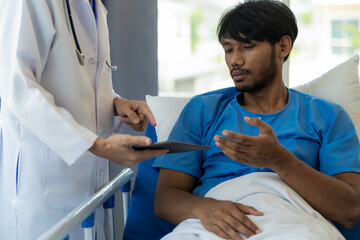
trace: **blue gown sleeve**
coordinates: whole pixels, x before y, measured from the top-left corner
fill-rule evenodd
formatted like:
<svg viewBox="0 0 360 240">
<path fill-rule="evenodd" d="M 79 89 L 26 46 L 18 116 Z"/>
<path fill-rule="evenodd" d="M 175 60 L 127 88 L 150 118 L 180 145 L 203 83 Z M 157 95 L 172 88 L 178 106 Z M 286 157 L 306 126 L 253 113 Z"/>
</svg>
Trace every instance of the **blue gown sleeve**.
<svg viewBox="0 0 360 240">
<path fill-rule="evenodd" d="M 173 128 L 169 136 L 169 140 L 203 145 L 205 144 L 202 139 L 204 128 L 207 125 L 206 120 L 207 118 L 206 113 L 207 109 L 205 105 L 198 97 L 193 97 L 184 108 Z M 183 172 L 198 178 L 200 178 L 202 174 L 202 167 L 203 151 L 192 151 L 194 152 L 176 153 L 167 154 L 159 157 L 154 161 L 153 167 L 158 168 L 166 168 Z"/>
<path fill-rule="evenodd" d="M 344 172 L 360 172 L 360 149 L 359 140 L 354 126 L 349 116 L 344 109 L 343 109 L 338 105 L 333 105 L 333 111 L 328 111 L 327 117 L 328 121 L 327 131 L 322 133 L 322 137 L 323 141 L 319 150 L 319 170 L 324 173 L 329 175 L 333 175 Z"/>
</svg>

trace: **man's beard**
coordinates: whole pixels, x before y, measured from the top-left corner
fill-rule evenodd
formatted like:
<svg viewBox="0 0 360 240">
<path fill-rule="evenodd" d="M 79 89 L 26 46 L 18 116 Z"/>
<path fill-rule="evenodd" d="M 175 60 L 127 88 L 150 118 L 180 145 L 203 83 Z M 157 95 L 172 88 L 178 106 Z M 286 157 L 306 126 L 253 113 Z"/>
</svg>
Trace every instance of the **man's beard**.
<svg viewBox="0 0 360 240">
<path fill-rule="evenodd" d="M 259 91 L 264 88 L 271 83 L 274 79 L 277 73 L 277 64 L 275 58 L 275 48 L 273 48 L 272 55 L 271 53 L 269 64 L 268 66 L 265 66 L 260 69 L 259 78 L 253 80 L 253 81 L 252 85 L 239 86 L 235 86 L 236 90 L 240 92 L 255 92 Z"/>
</svg>

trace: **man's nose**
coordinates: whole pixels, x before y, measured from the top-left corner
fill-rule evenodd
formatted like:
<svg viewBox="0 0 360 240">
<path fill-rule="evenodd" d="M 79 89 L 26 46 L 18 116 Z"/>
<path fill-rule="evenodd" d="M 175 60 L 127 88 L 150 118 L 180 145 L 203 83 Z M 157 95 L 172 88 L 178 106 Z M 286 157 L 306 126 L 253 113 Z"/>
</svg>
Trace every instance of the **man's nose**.
<svg viewBox="0 0 360 240">
<path fill-rule="evenodd" d="M 239 66 L 243 66 L 245 62 L 244 59 L 243 54 L 241 52 L 237 51 L 235 51 L 231 59 L 231 66 L 234 67 Z"/>
</svg>

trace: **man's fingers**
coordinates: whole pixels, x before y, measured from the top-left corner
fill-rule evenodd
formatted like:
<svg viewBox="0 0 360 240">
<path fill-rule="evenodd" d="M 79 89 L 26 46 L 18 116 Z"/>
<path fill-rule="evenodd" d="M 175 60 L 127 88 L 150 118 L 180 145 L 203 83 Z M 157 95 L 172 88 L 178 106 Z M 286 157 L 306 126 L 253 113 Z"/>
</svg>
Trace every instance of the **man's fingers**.
<svg viewBox="0 0 360 240">
<path fill-rule="evenodd" d="M 225 155 L 232 159 L 236 158 L 237 160 L 246 159 L 248 155 L 247 150 L 245 150 L 249 147 L 245 146 L 238 145 L 234 146 L 228 146 L 233 144 L 232 143 L 228 144 L 223 142 L 221 143 L 217 141 L 215 141 L 216 146 L 217 146 L 222 150 Z"/>
<path fill-rule="evenodd" d="M 237 236 L 234 238 L 232 238 L 229 232 L 223 230 L 221 227 L 217 226 L 213 226 L 212 230 L 211 228 L 211 232 L 212 232 L 221 237 L 221 238 L 228 239 L 244 239 L 242 238 L 238 238 L 236 237 L 240 237 L 240 235 L 234 231 Z"/>
<path fill-rule="evenodd" d="M 242 224 L 254 234 L 260 233 L 261 231 L 256 224 L 251 221 L 246 215 L 238 214 L 240 213 L 236 212 L 234 213 L 234 217 L 238 219 Z M 261 216 L 263 215 L 263 212 L 261 212 L 252 207 L 247 206 L 240 204 L 236 204 L 237 208 L 243 213 L 248 215 Z"/>
<path fill-rule="evenodd" d="M 244 160 L 248 158 L 248 152 L 250 151 L 249 149 L 251 146 L 240 144 L 237 142 L 232 141 L 234 140 L 227 139 L 223 137 L 219 136 L 215 136 L 214 138 L 216 146 L 217 146 L 222 150 L 225 155 L 232 159 L 236 158 L 238 160 L 244 159 Z"/>
<path fill-rule="evenodd" d="M 232 131 L 226 130 L 225 129 L 222 133 L 226 138 L 223 139 L 223 141 L 227 140 L 231 140 L 237 143 L 239 143 L 245 145 L 252 145 L 254 140 L 254 138 L 253 136 L 243 135 L 245 134 L 236 133 Z M 226 139 L 227 138 L 229 139 Z"/>
<path fill-rule="evenodd" d="M 271 126 L 266 123 L 259 118 L 256 118 L 244 117 L 244 120 L 249 124 L 257 127 L 261 131 L 259 132 L 263 134 L 267 133 L 271 133 L 272 131 L 272 130 Z"/>
<path fill-rule="evenodd" d="M 264 215 L 264 213 L 252 207 L 243 205 L 241 204 L 237 204 L 237 207 L 244 213 L 250 215 L 260 216 Z"/>
<path fill-rule="evenodd" d="M 238 230 L 234 228 L 235 227 L 225 221 L 222 221 L 217 228 L 215 228 L 217 232 L 215 232 L 215 233 L 223 238 L 228 239 L 243 239 L 239 234 Z"/>
<path fill-rule="evenodd" d="M 230 228 L 230 229 L 226 226 L 224 224 L 222 229 L 233 239 L 237 239 L 239 236 L 239 232 L 248 238 L 256 234 L 256 232 L 252 229 L 247 226 L 251 223 L 251 222 L 249 218 L 245 215 L 239 212 L 235 213 L 232 214 L 234 215 L 229 215 L 225 218 L 223 219 L 227 224 Z"/>
<path fill-rule="evenodd" d="M 230 139 L 223 137 L 217 135 L 217 136 L 214 137 L 215 142 L 218 146 L 219 147 L 223 149 L 224 148 L 228 148 L 232 149 L 236 151 L 242 152 L 245 151 L 241 149 L 251 146 L 251 144 L 247 143 L 248 144 L 237 142 L 236 140 L 232 139 Z"/>
</svg>

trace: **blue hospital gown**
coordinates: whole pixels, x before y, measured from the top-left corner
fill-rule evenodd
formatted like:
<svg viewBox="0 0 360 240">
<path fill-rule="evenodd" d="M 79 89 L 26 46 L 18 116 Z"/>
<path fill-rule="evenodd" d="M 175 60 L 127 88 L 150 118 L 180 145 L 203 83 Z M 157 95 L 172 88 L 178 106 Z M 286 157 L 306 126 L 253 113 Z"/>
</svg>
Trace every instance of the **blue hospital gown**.
<svg viewBox="0 0 360 240">
<path fill-rule="evenodd" d="M 288 89 L 289 97 L 287 105 L 279 112 L 272 114 L 259 114 L 247 111 L 239 105 L 237 99 L 242 95 L 234 88 L 225 88 L 193 97 L 183 110 L 170 135 L 169 140 L 186 142 L 210 146 L 210 150 L 193 152 L 168 154 L 158 157 L 152 167 L 159 168 L 167 168 L 183 172 L 198 178 L 199 183 L 192 193 L 196 195 L 203 196 L 213 187 L 220 183 L 230 179 L 254 172 L 268 172 L 272 169 L 258 168 L 236 162 L 225 156 L 215 144 L 213 139 L 215 135 L 222 135 L 222 130 L 229 130 L 251 136 L 258 136 L 259 129 L 246 123 L 244 117 L 258 117 L 272 127 L 281 144 L 296 157 L 322 173 L 332 175 L 344 172 L 360 172 L 359 141 L 355 128 L 348 114 L 338 105 L 293 89 Z"/>
</svg>

